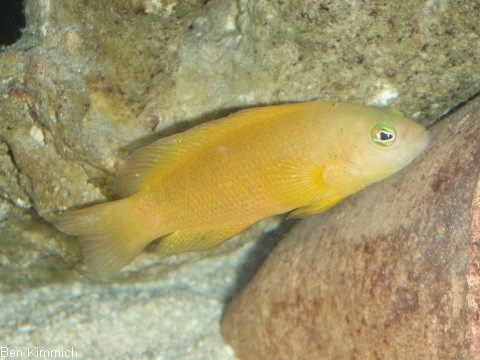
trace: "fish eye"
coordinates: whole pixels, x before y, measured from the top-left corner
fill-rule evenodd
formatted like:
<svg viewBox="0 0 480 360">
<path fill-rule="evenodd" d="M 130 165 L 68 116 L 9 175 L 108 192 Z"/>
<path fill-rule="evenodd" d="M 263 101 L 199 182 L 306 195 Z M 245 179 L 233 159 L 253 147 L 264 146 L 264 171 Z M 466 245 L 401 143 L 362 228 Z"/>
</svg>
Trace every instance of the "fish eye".
<svg viewBox="0 0 480 360">
<path fill-rule="evenodd" d="M 370 134 L 370 139 L 371 137 L 372 141 L 383 146 L 390 146 L 394 143 L 396 138 L 396 134 L 394 130 L 388 127 L 384 126 L 375 126 L 372 130 Z"/>
</svg>

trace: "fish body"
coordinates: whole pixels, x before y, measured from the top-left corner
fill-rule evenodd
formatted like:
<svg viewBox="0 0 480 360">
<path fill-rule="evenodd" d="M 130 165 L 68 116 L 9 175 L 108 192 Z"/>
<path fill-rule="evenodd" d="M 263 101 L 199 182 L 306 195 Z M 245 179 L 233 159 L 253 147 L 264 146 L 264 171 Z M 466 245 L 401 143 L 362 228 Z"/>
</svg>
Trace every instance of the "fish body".
<svg viewBox="0 0 480 360">
<path fill-rule="evenodd" d="M 209 249 L 232 237 L 262 218 L 291 211 L 289 216 L 304 217 L 324 211 L 342 199 L 392 174 L 410 163 L 428 144 L 428 136 L 424 128 L 395 111 L 342 103 L 312 101 L 308 102 L 264 107 L 241 111 L 225 118 L 203 124 L 185 132 L 158 141 L 133 153 L 117 174 L 116 192 L 124 199 L 66 213 L 60 217 L 59 227 L 65 231 L 80 236 L 86 262 L 93 271 L 102 276 L 111 275 L 130 262 L 147 244 L 161 237 L 157 250 L 162 257 L 189 251 Z"/>
</svg>

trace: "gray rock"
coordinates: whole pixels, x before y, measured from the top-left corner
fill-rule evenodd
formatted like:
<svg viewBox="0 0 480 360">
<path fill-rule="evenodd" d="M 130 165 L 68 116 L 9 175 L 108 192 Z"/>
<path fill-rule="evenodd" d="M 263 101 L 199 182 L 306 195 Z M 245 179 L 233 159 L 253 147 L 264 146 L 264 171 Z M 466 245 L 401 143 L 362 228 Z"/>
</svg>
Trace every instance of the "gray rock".
<svg viewBox="0 0 480 360">
<path fill-rule="evenodd" d="M 175 271 L 149 282 L 119 284 L 70 282 L 66 284 L 56 284 L 3 294 L 0 298 L 0 339 L 0 348 L 23 352 L 25 358 L 29 348 L 48 349 L 74 349 L 79 359 L 172 359 L 199 360 L 203 359 L 224 360 L 234 359 L 233 352 L 224 344 L 220 334 L 220 318 L 225 300 L 235 282 L 237 269 L 251 250 L 251 246 L 247 245 L 237 253 L 206 259 L 179 267 Z"/>
</svg>

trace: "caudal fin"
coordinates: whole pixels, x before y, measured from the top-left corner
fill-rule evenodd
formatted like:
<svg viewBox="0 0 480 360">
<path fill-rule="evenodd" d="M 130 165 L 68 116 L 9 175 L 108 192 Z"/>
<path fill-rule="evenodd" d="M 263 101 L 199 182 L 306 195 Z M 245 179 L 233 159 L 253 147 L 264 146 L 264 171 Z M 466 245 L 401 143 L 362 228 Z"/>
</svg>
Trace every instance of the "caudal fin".
<svg viewBox="0 0 480 360">
<path fill-rule="evenodd" d="M 132 199 L 127 199 L 96 205 L 85 209 L 70 211 L 60 216 L 57 228 L 67 233 L 79 236 L 86 265 L 92 272 L 101 277 L 107 277 L 113 275 L 133 260 L 152 239 L 145 232 L 132 214 Z"/>
</svg>

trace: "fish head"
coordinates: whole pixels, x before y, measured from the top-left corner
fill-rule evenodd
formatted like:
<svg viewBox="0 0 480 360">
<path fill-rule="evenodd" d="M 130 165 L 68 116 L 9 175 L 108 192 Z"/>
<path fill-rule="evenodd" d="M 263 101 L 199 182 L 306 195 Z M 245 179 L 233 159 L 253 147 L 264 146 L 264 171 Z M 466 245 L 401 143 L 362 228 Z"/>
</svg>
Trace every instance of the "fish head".
<svg viewBox="0 0 480 360">
<path fill-rule="evenodd" d="M 342 145 L 336 144 L 336 162 L 326 170 L 324 176 L 327 183 L 334 184 L 342 184 L 350 194 L 368 185 L 381 180 L 395 173 L 407 165 L 428 146 L 431 137 L 424 127 L 405 117 L 398 111 L 386 109 L 369 108 L 352 106 L 352 109 L 343 116 L 340 136 L 345 136 L 346 131 L 350 133 L 350 140 Z"/>
</svg>

